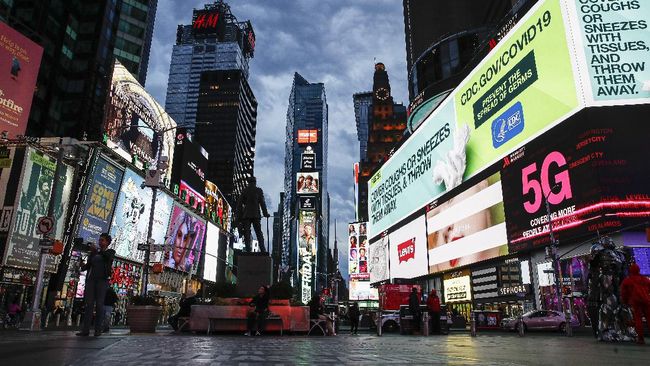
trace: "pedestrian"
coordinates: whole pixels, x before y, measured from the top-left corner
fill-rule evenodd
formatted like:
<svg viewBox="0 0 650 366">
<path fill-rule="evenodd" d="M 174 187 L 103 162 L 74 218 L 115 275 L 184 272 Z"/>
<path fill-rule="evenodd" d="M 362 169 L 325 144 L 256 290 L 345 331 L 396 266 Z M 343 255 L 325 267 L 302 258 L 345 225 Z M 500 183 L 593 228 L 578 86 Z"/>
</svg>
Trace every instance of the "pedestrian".
<svg viewBox="0 0 650 366">
<path fill-rule="evenodd" d="M 427 308 L 431 325 L 430 329 L 433 334 L 440 334 L 440 310 L 441 312 L 440 300 L 435 289 L 432 289 L 429 296 L 427 300 Z"/>
<path fill-rule="evenodd" d="M 264 238 L 261 227 L 261 222 L 260 207 L 265 218 L 270 218 L 266 205 L 263 190 L 256 186 L 257 181 L 254 176 L 249 179 L 249 184 L 239 197 L 237 204 L 237 217 L 238 225 L 243 232 L 244 240 L 247 253 L 252 251 L 251 238 L 251 225 L 253 226 L 258 242 L 261 253 L 266 253 L 266 249 L 264 243 Z"/>
<path fill-rule="evenodd" d="M 348 314 L 350 321 L 351 326 L 350 333 L 356 335 L 358 332 L 358 330 L 360 314 L 359 308 L 357 303 L 352 303 L 349 309 Z"/>
<path fill-rule="evenodd" d="M 640 267 L 634 262 L 630 267 L 628 277 L 621 283 L 621 296 L 623 303 L 631 306 L 633 311 L 638 344 L 645 344 L 643 329 L 642 317 L 645 316 L 647 325 L 650 326 L 650 279 L 640 275 Z"/>
<path fill-rule="evenodd" d="M 22 309 L 20 305 L 20 301 L 18 296 L 8 305 L 7 312 L 8 316 L 12 323 L 16 326 L 20 323 L 20 319 L 22 311 Z"/>
<path fill-rule="evenodd" d="M 334 320 L 329 316 L 325 314 L 323 305 L 324 299 L 320 297 L 317 293 L 314 293 L 309 303 L 310 311 L 310 318 L 325 321 L 326 325 L 326 335 L 336 336 L 333 324 Z"/>
<path fill-rule="evenodd" d="M 112 266 L 115 253 L 114 249 L 108 249 L 112 239 L 108 233 L 101 233 L 98 245 L 91 245 L 91 250 L 86 263 L 81 266 L 82 271 L 87 271 L 85 285 L 84 300 L 85 306 L 83 323 L 81 331 L 75 335 L 80 336 L 88 336 L 93 316 L 93 308 L 95 311 L 95 319 L 94 323 L 95 331 L 94 336 L 100 336 L 102 331 L 105 298 L 107 289 L 109 285 L 109 279 L 112 273 Z"/>
<path fill-rule="evenodd" d="M 265 286 L 261 286 L 258 290 L 258 294 L 254 297 L 249 304 L 250 310 L 247 317 L 247 329 L 246 336 L 251 336 L 255 330 L 255 336 L 259 336 L 264 329 L 266 319 L 268 315 L 270 298 L 269 289 Z"/>
<path fill-rule="evenodd" d="M 178 326 L 179 318 L 184 317 L 189 317 L 191 314 L 191 309 L 192 305 L 196 305 L 197 303 L 196 293 L 191 289 L 189 289 L 180 300 L 178 312 L 168 318 L 168 322 L 174 330 L 178 330 Z"/>
<path fill-rule="evenodd" d="M 413 287 L 411 293 L 409 297 L 409 310 L 413 318 L 413 329 L 417 331 L 421 330 L 420 329 L 421 315 L 420 303 L 421 303 L 417 287 Z"/>
<path fill-rule="evenodd" d="M 111 322 L 114 308 L 117 303 L 119 299 L 117 295 L 112 286 L 109 286 L 107 290 L 104 305 L 104 321 L 103 332 L 108 333 L 110 329 Z"/>
</svg>

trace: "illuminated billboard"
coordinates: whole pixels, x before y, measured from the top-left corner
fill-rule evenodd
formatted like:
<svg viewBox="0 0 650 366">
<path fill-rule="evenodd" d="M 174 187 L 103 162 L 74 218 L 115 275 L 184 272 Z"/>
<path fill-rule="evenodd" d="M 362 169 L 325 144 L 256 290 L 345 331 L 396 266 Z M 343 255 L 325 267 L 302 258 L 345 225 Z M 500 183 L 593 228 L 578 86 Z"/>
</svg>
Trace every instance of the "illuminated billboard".
<svg viewBox="0 0 650 366">
<path fill-rule="evenodd" d="M 176 122 L 167 114 L 162 106 L 145 90 L 125 67 L 117 61 L 115 61 L 109 98 L 106 108 L 106 117 L 103 129 L 107 139 L 105 144 L 127 160 L 134 162 L 137 167 L 141 169 L 147 164 L 155 167 L 161 155 L 169 158 L 170 166 L 174 159 L 174 147 Z M 167 169 L 164 179 L 168 187 L 171 181 L 172 165 Z M 158 145 L 162 142 L 162 146 Z"/>
<path fill-rule="evenodd" d="M 206 222 L 202 220 L 197 216 L 191 213 L 178 204 L 174 204 L 169 227 L 167 231 L 166 242 L 171 248 L 171 252 L 166 252 L 164 259 L 166 266 L 178 270 L 189 272 L 198 261 L 201 255 L 206 228 Z"/>
<path fill-rule="evenodd" d="M 409 279 L 428 274 L 426 224 L 424 215 L 417 217 L 405 225 L 393 231 L 389 232 L 390 264 L 390 278 L 404 278 Z"/>
<path fill-rule="evenodd" d="M 650 176 L 650 146 L 647 142 L 650 126 L 638 122 L 650 114 L 650 104 L 586 109 L 573 117 L 568 126 L 559 126 L 548 132 L 544 138 L 533 141 L 504 158 L 502 171 L 503 191 L 510 253 L 546 246 L 550 241 L 549 231 L 552 224 L 555 238 L 561 243 L 604 234 L 647 222 L 650 215 L 650 186 L 642 177 Z M 549 212 L 545 209 L 547 199 L 549 204 Z"/>
<path fill-rule="evenodd" d="M 561 3 L 557 0 L 540 1 L 460 84 L 372 177 L 369 182 L 369 236 L 374 237 L 438 197 L 497 161 L 520 146 L 566 118 L 581 108 L 563 17 Z"/>
<path fill-rule="evenodd" d="M 4 260 L 4 265 L 36 270 L 38 266 L 40 251 L 39 241 L 41 237 L 37 231 L 37 223 L 39 218 L 47 215 L 49 201 L 52 193 L 52 188 L 56 166 L 56 160 L 52 157 L 32 148 L 26 148 L 20 186 L 16 200 L 13 219 L 7 242 Z M 54 208 L 54 217 L 56 225 L 52 238 L 63 239 L 66 216 L 72 188 L 74 168 L 65 164 L 59 176 L 59 184 L 55 193 Z M 46 259 L 46 270 L 53 273 L 56 269 L 56 258 L 47 254 Z"/>
<path fill-rule="evenodd" d="M 319 193 L 319 172 L 297 172 L 296 191 L 297 194 L 315 194 Z"/>
<path fill-rule="evenodd" d="M 442 202 L 436 202 L 430 206 L 426 214 L 427 220 L 429 273 L 435 273 L 461 267 L 478 262 L 508 254 L 505 218 L 503 205 L 502 190 L 499 173 L 497 173 L 468 188 L 459 194 Z"/>
<path fill-rule="evenodd" d="M 0 118 L 0 132 L 6 131 L 8 138 L 12 139 L 24 134 L 27 124 L 40 67 L 43 48 L 4 23 L 0 20 L 0 71 Z"/>
<path fill-rule="evenodd" d="M 389 279 L 389 245 L 388 236 L 384 234 L 384 236 L 374 241 L 369 243 L 368 252 L 369 252 L 368 259 L 368 271 L 370 275 L 370 282 L 373 283 L 384 281 Z"/>
<path fill-rule="evenodd" d="M 316 264 L 317 246 L 316 219 L 316 213 L 312 211 L 299 211 L 298 226 L 298 245 L 299 267 L 298 271 L 300 275 L 301 302 L 306 305 L 311 299 L 312 293 L 314 286 Z"/>
<path fill-rule="evenodd" d="M 137 249 L 138 244 L 147 243 L 147 236 L 148 226 L 151 209 L 152 189 L 141 187 L 144 181 L 142 177 L 130 169 L 125 169 L 123 180 L 119 193 L 111 226 L 110 234 L 113 238 L 112 247 L 116 252 L 117 256 L 133 261 L 143 263 L 145 252 Z M 154 220 L 152 231 L 152 238 L 156 244 L 161 245 L 164 241 L 173 202 L 172 198 L 163 192 L 159 191 L 156 201 Z M 159 253 L 151 257 L 154 262 L 160 257 Z"/>
<path fill-rule="evenodd" d="M 208 221 L 207 226 L 204 262 L 203 271 L 203 279 L 214 282 L 218 281 L 217 280 L 218 257 L 220 240 L 220 231 L 218 227 Z"/>
<path fill-rule="evenodd" d="M 368 275 L 365 275 L 357 275 L 353 277 L 350 277 L 349 286 L 349 295 L 348 299 L 353 301 L 368 300 L 379 300 L 378 292 L 377 288 L 371 288 L 371 282 Z"/>
<path fill-rule="evenodd" d="M 349 274 L 368 274 L 368 242 L 366 232 L 367 223 L 363 222 L 361 223 L 349 223 L 348 228 L 349 235 L 348 236 L 348 270 Z"/>
<path fill-rule="evenodd" d="M 195 36 L 217 36 L 221 38 L 225 32 L 226 20 L 220 10 L 216 9 L 206 9 L 204 10 L 194 10 L 192 25 L 192 34 Z"/>
<path fill-rule="evenodd" d="M 318 130 L 316 129 L 310 129 L 308 130 L 298 130 L 297 133 L 297 140 L 298 144 L 314 144 L 318 142 Z"/>
<path fill-rule="evenodd" d="M 186 203 L 198 211 L 203 213 L 205 198 L 205 172 L 207 168 L 208 160 L 208 154 L 200 145 L 192 141 L 191 136 L 185 128 L 178 128 L 176 134 L 173 166 L 171 178 L 171 184 L 175 193 Z"/>
<path fill-rule="evenodd" d="M 103 156 L 100 155 L 96 158 L 93 170 L 92 177 L 88 184 L 88 188 L 86 194 L 86 201 L 81 212 L 81 217 L 77 233 L 77 237 L 81 238 L 86 242 L 96 242 L 101 234 L 109 231 L 112 217 L 118 197 L 124 171 L 119 167 Z"/>
<path fill-rule="evenodd" d="M 215 184 L 207 180 L 205 182 L 205 189 L 206 211 L 208 218 L 217 224 L 223 231 L 230 231 L 232 216 L 232 208 L 228 202 Z"/>
</svg>

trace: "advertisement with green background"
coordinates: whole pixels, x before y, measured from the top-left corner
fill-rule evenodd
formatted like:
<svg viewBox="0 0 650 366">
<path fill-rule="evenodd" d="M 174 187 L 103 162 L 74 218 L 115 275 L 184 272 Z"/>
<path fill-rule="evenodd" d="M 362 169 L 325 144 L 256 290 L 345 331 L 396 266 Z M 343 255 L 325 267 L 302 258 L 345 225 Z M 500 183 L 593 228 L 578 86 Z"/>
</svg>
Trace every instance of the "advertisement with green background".
<svg viewBox="0 0 650 366">
<path fill-rule="evenodd" d="M 455 90 L 409 139 L 369 181 L 369 237 L 374 237 L 448 190 L 459 185 L 465 180 L 506 155 L 526 141 L 536 136 L 578 110 L 579 104 L 564 22 L 559 0 L 548 0 L 539 3 L 528 15 Z"/>
</svg>

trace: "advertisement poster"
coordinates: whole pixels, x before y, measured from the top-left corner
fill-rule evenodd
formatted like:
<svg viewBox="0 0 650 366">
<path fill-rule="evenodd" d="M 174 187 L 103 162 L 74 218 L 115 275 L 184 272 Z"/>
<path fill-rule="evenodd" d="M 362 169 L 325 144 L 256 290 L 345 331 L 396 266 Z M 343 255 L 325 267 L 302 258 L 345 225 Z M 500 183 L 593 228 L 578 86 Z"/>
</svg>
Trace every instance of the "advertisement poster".
<svg viewBox="0 0 650 366">
<path fill-rule="evenodd" d="M 567 0 L 573 14 L 571 18 L 579 35 L 573 37 L 582 62 L 581 69 L 585 74 L 585 87 L 588 99 L 595 105 L 646 103 L 650 102 L 650 69 L 648 64 L 650 48 L 650 3 L 646 0 L 613 1 L 601 2 L 579 0 Z"/>
<path fill-rule="evenodd" d="M 445 274 L 444 276 L 443 283 L 445 303 L 462 302 L 472 301 L 471 288 L 471 283 L 469 270 L 464 270 L 462 271 L 457 271 Z"/>
<path fill-rule="evenodd" d="M 137 262 L 142 263 L 146 252 L 137 249 L 138 245 L 147 241 L 147 232 L 151 206 L 151 198 L 152 190 L 148 188 L 141 188 L 144 179 L 130 169 L 126 169 L 113 217 L 110 233 L 113 239 L 112 246 L 117 256 Z M 159 191 L 156 201 L 152 238 L 156 244 L 163 244 L 171 211 L 173 201 L 171 197 Z M 151 255 L 151 261 L 160 260 L 160 253 Z"/>
<path fill-rule="evenodd" d="M 349 286 L 349 300 L 355 301 L 366 300 L 378 300 L 379 298 L 377 289 L 371 287 L 371 282 L 368 275 L 358 275 L 354 278 L 350 277 Z"/>
<path fill-rule="evenodd" d="M 650 187 L 642 177 L 650 176 L 650 147 L 646 138 L 650 133 L 650 125 L 637 123 L 650 113 L 650 105 L 636 105 L 604 108 L 585 109 L 569 121 L 570 127 L 559 126 L 550 131 L 542 138 L 528 144 L 504 159 L 502 173 L 503 193 L 510 253 L 546 246 L 550 241 L 550 225 L 552 225 L 555 239 L 561 244 L 566 241 L 597 236 L 645 222 L 650 218 Z"/>
<path fill-rule="evenodd" d="M 389 233 L 390 251 L 390 279 L 399 278 L 409 279 L 428 274 L 427 249 L 427 240 L 425 222 L 425 216 L 423 215 L 416 218 L 404 226 Z"/>
<path fill-rule="evenodd" d="M 189 272 L 194 264 L 199 260 L 203 247 L 203 243 L 205 235 L 206 225 L 205 221 L 190 213 L 180 206 L 175 203 L 167 232 L 167 244 L 171 246 L 171 253 L 165 253 L 165 262 L 167 267 L 182 271 Z"/>
<path fill-rule="evenodd" d="M 368 274 L 368 242 L 366 232 L 367 224 L 363 222 L 361 223 L 350 223 L 348 226 L 349 237 L 348 235 L 348 245 L 349 250 L 348 261 L 349 259 L 348 270 L 349 274 Z"/>
<path fill-rule="evenodd" d="M 218 257 L 219 247 L 220 231 L 218 227 L 208 221 L 207 225 L 207 229 L 205 249 L 205 258 L 203 270 L 203 278 L 209 281 L 216 282 L 217 278 Z"/>
<path fill-rule="evenodd" d="M 77 237 L 83 238 L 84 242 L 97 242 L 100 234 L 109 231 L 110 224 L 115 206 L 118 196 L 124 170 L 109 162 L 106 158 L 99 156 L 96 161 L 92 177 L 88 184 L 88 190 L 85 204 L 81 213 L 81 218 L 78 230 Z"/>
<path fill-rule="evenodd" d="M 115 259 L 113 265 L 113 271 L 109 283 L 114 289 L 119 296 L 129 296 L 135 294 L 139 294 L 140 290 L 142 273 L 142 266 L 123 261 L 124 260 Z"/>
<path fill-rule="evenodd" d="M 126 68 L 117 61 L 115 61 L 110 94 L 110 99 L 106 107 L 106 121 L 104 125 L 104 130 L 107 136 L 107 146 L 129 161 L 133 161 L 138 168 L 142 169 L 146 163 L 150 166 L 155 166 L 160 156 L 168 157 L 170 166 L 167 170 L 164 180 L 168 186 L 171 181 L 171 175 L 173 170 L 175 133 L 176 122 L 167 114 L 162 106 L 143 88 Z M 160 137 L 158 131 L 163 132 Z"/>
<path fill-rule="evenodd" d="M 39 241 L 41 237 L 36 230 L 37 220 L 43 216 L 47 216 L 48 205 L 50 198 L 56 165 L 55 159 L 31 148 L 26 148 L 25 153 L 25 159 L 22 176 L 22 182 L 16 202 L 14 220 L 8 239 L 7 249 L 5 255 L 5 265 L 29 269 L 37 269 L 40 252 Z M 57 225 L 52 238 L 62 239 L 65 223 L 65 217 L 70 199 L 70 193 L 72 185 L 74 170 L 71 166 L 65 165 L 59 177 L 59 183 L 54 202 L 54 218 Z M 55 258 L 47 255 L 46 270 L 52 272 L 56 270 Z"/>
<path fill-rule="evenodd" d="M 299 268 L 300 278 L 301 298 L 302 304 L 307 304 L 311 299 L 314 280 L 315 264 L 315 258 L 317 253 L 316 224 L 316 214 L 312 211 L 299 211 L 298 228 L 298 253 L 300 266 Z"/>
<path fill-rule="evenodd" d="M 297 194 L 312 194 L 319 193 L 319 172 L 311 172 L 307 173 L 303 172 L 297 172 Z"/>
<path fill-rule="evenodd" d="M 519 146 L 578 110 L 579 104 L 562 13 L 559 0 L 538 3 L 490 53 L 423 124 L 369 180 L 369 236 L 375 237 L 393 225 L 495 162 Z"/>
<path fill-rule="evenodd" d="M 298 130 L 297 133 L 297 140 L 298 144 L 302 145 L 303 144 L 314 144 L 318 142 L 318 130 L 312 129 L 308 130 Z"/>
<path fill-rule="evenodd" d="M 7 131 L 9 140 L 25 133 L 34 94 L 42 55 L 44 49 L 0 20 L 0 131 Z"/>
<path fill-rule="evenodd" d="M 503 206 L 502 190 L 499 172 L 467 189 L 454 197 L 440 203 L 436 202 L 432 204 L 426 215 L 427 221 L 429 260 L 429 273 L 435 273 L 460 267 L 508 254 L 505 218 Z"/>
<path fill-rule="evenodd" d="M 220 227 L 223 231 L 230 231 L 232 218 L 232 208 L 228 202 L 215 184 L 207 180 L 205 182 L 205 188 L 206 210 L 208 217 Z"/>
<path fill-rule="evenodd" d="M 373 283 L 384 281 L 389 279 L 389 264 L 388 260 L 389 256 L 389 247 L 388 236 L 384 236 L 379 239 L 369 244 L 369 257 L 368 268 L 370 275 L 370 282 Z"/>
</svg>

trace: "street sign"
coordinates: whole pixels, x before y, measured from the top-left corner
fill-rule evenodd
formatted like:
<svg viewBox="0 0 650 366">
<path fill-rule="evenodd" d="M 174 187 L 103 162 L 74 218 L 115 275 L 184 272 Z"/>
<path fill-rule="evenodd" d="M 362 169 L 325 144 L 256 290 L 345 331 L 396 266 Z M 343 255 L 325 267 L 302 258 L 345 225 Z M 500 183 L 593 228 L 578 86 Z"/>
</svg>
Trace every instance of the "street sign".
<svg viewBox="0 0 650 366">
<path fill-rule="evenodd" d="M 54 240 L 46 238 L 47 239 L 40 239 L 39 241 L 39 245 L 42 247 L 53 247 L 54 243 Z"/>
<path fill-rule="evenodd" d="M 38 233 L 42 235 L 46 235 L 52 232 L 54 228 L 54 218 L 50 217 L 43 216 L 38 219 L 37 228 Z"/>
</svg>

